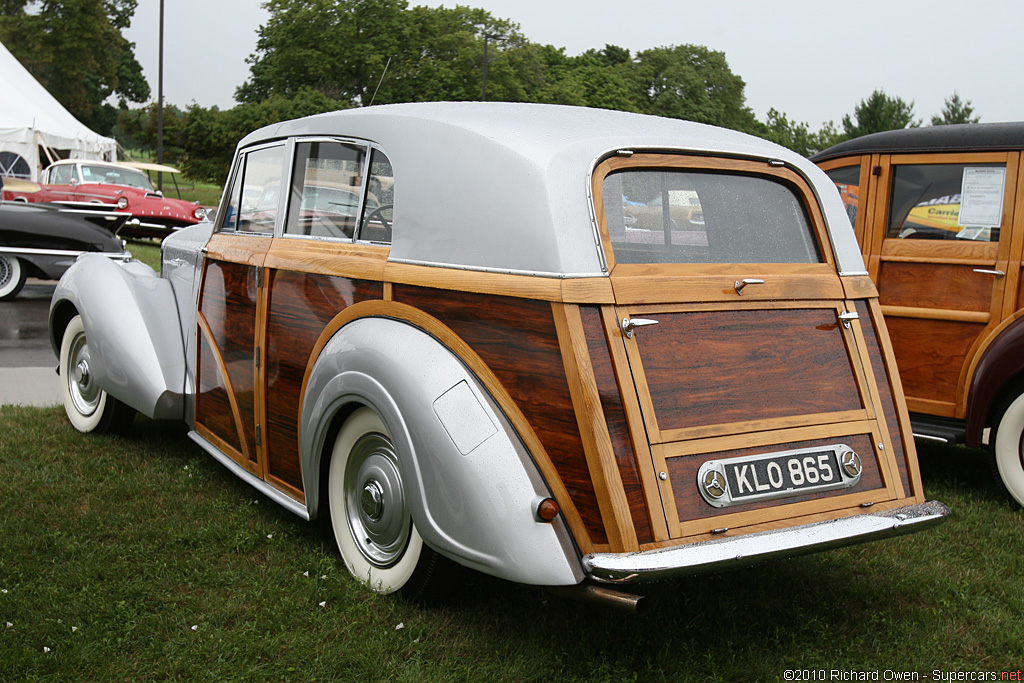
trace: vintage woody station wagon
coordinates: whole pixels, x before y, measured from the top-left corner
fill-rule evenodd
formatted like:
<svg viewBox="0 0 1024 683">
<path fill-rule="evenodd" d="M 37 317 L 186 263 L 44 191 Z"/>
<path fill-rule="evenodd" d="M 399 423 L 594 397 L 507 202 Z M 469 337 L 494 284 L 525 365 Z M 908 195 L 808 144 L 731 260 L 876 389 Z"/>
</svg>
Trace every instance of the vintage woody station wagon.
<svg viewBox="0 0 1024 683">
<path fill-rule="evenodd" d="M 377 591 L 429 591 L 438 557 L 527 585 L 583 587 L 592 597 L 630 601 L 607 586 L 714 569 L 900 534 L 936 524 L 949 510 L 924 500 L 909 423 L 874 286 L 867 275 L 839 195 L 819 168 L 781 148 L 741 134 L 679 121 L 606 111 L 537 105 L 431 103 L 342 111 L 269 126 L 242 139 L 216 221 L 188 228 L 164 240 L 161 276 L 141 264 L 84 258 L 65 276 L 52 299 L 51 326 L 69 418 L 83 432 L 122 427 L 131 411 L 188 422 L 194 440 L 246 481 L 301 517 L 328 519 L 348 569 Z"/>
<path fill-rule="evenodd" d="M 1024 246 L 1024 166 L 1020 165 L 1024 142 L 1024 123 L 950 125 L 885 132 L 854 139 L 819 153 L 814 158 L 841 189 L 871 276 L 877 285 L 896 356 L 915 433 L 924 438 L 991 446 L 994 470 L 1012 496 L 1024 506 L 1024 282 L 1021 278 Z"/>
</svg>

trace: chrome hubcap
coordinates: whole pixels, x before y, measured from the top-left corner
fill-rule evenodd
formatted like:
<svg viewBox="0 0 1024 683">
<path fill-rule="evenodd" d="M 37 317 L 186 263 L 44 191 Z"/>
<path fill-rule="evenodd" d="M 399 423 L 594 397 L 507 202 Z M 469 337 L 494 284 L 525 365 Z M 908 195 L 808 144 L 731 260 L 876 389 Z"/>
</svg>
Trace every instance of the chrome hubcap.
<svg viewBox="0 0 1024 683">
<path fill-rule="evenodd" d="M 89 365 L 90 357 L 88 345 L 84 334 L 79 334 L 73 340 L 69 348 L 67 382 L 71 399 L 76 409 L 81 415 L 86 416 L 93 414 L 97 408 L 101 397 L 101 391 L 91 380 Z"/>
<path fill-rule="evenodd" d="M 12 268 L 8 260 L 2 256 L 0 256 L 0 288 L 6 286 L 12 278 Z"/>
<path fill-rule="evenodd" d="M 349 530 L 362 555 L 374 566 L 385 568 L 395 564 L 405 551 L 410 535 L 410 517 L 396 453 L 390 439 L 383 434 L 371 433 L 363 436 L 354 444 L 346 464 L 344 488 Z"/>
</svg>

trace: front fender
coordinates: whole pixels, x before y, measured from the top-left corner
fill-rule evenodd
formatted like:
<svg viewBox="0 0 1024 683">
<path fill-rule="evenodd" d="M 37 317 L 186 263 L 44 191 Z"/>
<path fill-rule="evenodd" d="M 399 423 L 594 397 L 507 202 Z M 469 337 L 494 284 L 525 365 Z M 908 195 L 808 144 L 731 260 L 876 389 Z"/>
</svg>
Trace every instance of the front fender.
<svg viewBox="0 0 1024 683">
<path fill-rule="evenodd" d="M 584 578 L 578 555 L 562 518 L 550 524 L 537 521 L 533 515 L 538 502 L 551 494 L 517 435 L 477 379 L 448 348 L 420 329 L 395 319 L 375 317 L 356 319 L 340 329 L 325 346 L 311 372 L 302 404 L 300 447 L 306 502 L 311 518 L 318 514 L 320 474 L 331 446 L 327 438 L 353 404 L 364 404 L 376 410 L 390 430 L 408 488 L 412 517 L 425 542 L 439 552 L 467 566 L 509 580 L 539 585 L 573 585 Z"/>
<path fill-rule="evenodd" d="M 91 353 L 91 371 L 103 390 L 141 413 L 155 419 L 182 419 L 185 381 L 185 361 L 181 330 L 174 296 L 170 283 L 160 277 L 148 266 L 136 261 L 116 263 L 100 255 L 84 255 L 64 274 L 54 291 L 49 313 L 51 345 L 57 357 L 64 330 L 76 313 L 82 318 Z"/>
</svg>

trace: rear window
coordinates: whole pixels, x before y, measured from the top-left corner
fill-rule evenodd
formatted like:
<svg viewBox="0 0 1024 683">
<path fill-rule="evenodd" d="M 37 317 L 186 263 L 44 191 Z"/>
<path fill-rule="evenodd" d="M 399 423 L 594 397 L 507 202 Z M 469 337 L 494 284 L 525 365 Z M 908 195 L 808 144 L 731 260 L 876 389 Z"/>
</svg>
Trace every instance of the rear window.
<svg viewBox="0 0 1024 683">
<path fill-rule="evenodd" d="M 773 179 L 748 174 L 679 170 L 625 170 L 611 173 L 604 179 L 603 197 L 606 220 L 616 261 L 621 263 L 816 263 L 822 260 L 806 211 L 800 199 L 788 185 Z"/>
</svg>

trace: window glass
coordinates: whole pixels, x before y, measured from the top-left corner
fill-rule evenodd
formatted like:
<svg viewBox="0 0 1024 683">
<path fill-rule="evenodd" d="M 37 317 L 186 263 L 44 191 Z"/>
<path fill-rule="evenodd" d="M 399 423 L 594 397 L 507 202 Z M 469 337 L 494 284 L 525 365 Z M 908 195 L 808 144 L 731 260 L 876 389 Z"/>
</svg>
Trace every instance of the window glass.
<svg viewBox="0 0 1024 683">
<path fill-rule="evenodd" d="M 293 168 L 288 218 L 285 230 L 286 234 L 349 239 L 353 237 L 361 200 L 366 149 L 362 146 L 328 141 L 312 141 L 297 143 L 295 164 Z"/>
<path fill-rule="evenodd" d="M 835 168 L 825 172 L 836 186 L 842 199 L 851 224 L 855 226 L 859 204 L 860 186 L 860 165 Z"/>
<path fill-rule="evenodd" d="M 682 170 L 629 170 L 610 174 L 605 178 L 603 188 L 604 209 L 616 261 L 623 263 L 814 263 L 822 260 L 802 202 L 788 186 L 773 179 L 748 175 Z"/>
<path fill-rule="evenodd" d="M 232 182 L 227 194 L 227 203 L 219 222 L 218 231 L 235 231 L 236 225 L 240 198 L 241 178 L 242 174 L 241 169 L 241 164 L 240 162 L 231 181 Z"/>
<path fill-rule="evenodd" d="M 359 235 L 359 240 L 390 243 L 392 236 L 394 182 L 392 166 L 386 155 L 378 149 L 372 149 L 369 179 Z"/>
<path fill-rule="evenodd" d="M 70 185 L 73 177 L 74 166 L 69 165 L 61 165 L 53 168 L 51 172 L 49 181 L 51 184 L 64 185 Z"/>
<path fill-rule="evenodd" d="M 130 186 L 152 191 L 152 186 L 146 174 L 139 170 L 111 166 L 83 164 L 81 167 L 83 182 L 96 183 L 105 183 Z"/>
<path fill-rule="evenodd" d="M 922 164 L 894 166 L 887 237 L 902 239 L 961 240 L 989 242 L 997 242 L 999 238 L 1005 180 L 1005 164 Z"/>
<path fill-rule="evenodd" d="M 243 232 L 269 234 L 273 233 L 278 213 L 282 169 L 284 158 L 284 145 L 279 145 L 256 150 L 245 154 L 240 171 L 241 181 L 237 230 Z M 227 215 L 224 222 L 226 227 L 232 217 Z"/>
</svg>

